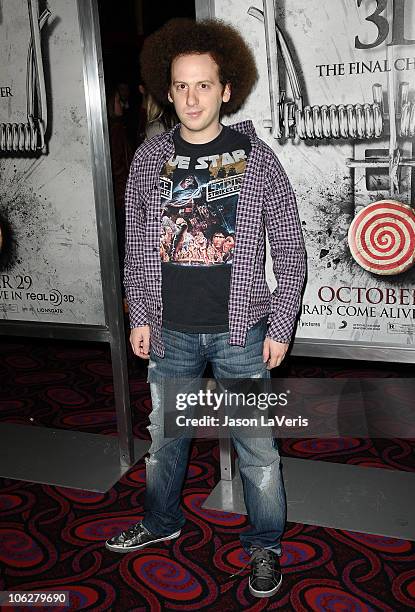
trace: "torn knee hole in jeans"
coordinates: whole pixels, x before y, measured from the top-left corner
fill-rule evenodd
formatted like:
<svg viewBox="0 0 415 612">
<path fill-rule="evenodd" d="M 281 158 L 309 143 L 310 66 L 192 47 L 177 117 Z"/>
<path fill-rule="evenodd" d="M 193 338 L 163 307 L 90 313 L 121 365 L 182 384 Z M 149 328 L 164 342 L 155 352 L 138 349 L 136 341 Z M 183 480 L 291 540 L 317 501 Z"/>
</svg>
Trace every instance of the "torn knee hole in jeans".
<svg viewBox="0 0 415 612">
<path fill-rule="evenodd" d="M 148 384 L 157 386 L 160 385 L 160 380 L 158 376 L 157 375 L 157 371 L 156 362 L 150 360 L 148 364 L 147 375 L 147 382 Z"/>
<path fill-rule="evenodd" d="M 272 469 L 273 464 L 270 465 L 262 467 L 263 473 L 262 479 L 258 486 L 262 489 L 268 487 L 271 481 Z"/>
<path fill-rule="evenodd" d="M 278 458 L 270 464 L 263 466 L 256 466 L 250 465 L 244 466 L 240 466 L 241 471 L 243 470 L 245 476 L 252 484 L 256 486 L 260 489 L 264 489 L 270 486 L 272 482 L 272 478 L 275 468 L 275 464 L 280 462 Z M 255 473 L 253 474 L 249 472 L 249 468 L 255 468 Z M 260 469 L 262 473 L 260 479 L 258 477 L 258 473 Z M 278 474 L 274 476 L 278 479 Z"/>
</svg>

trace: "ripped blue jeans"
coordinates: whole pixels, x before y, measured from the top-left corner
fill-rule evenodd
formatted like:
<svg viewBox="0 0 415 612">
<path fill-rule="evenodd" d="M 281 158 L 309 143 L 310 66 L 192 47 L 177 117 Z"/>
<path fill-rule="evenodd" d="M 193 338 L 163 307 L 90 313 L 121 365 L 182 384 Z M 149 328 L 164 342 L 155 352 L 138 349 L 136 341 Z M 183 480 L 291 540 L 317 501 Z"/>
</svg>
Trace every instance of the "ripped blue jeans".
<svg viewBox="0 0 415 612">
<path fill-rule="evenodd" d="M 229 333 L 192 334 L 163 329 L 163 340 L 165 347 L 165 358 L 160 358 L 152 353 L 150 357 L 148 380 L 150 384 L 153 411 L 150 415 L 150 424 L 148 428 L 151 433 L 152 442 L 146 462 L 146 488 L 144 525 L 151 533 L 162 536 L 174 533 L 184 525 L 185 520 L 181 507 L 181 492 L 187 471 L 191 438 L 180 437 L 176 439 L 164 438 L 163 417 L 163 379 L 174 378 L 198 379 L 202 378 L 207 362 L 211 362 L 214 378 L 269 378 L 270 374 L 262 360 L 263 343 L 266 331 L 266 324 L 263 320 L 248 331 L 245 347 L 228 345 Z M 252 545 L 270 549 L 281 555 L 281 541 L 286 519 L 286 501 L 277 442 L 272 436 L 259 438 L 239 437 L 235 427 L 232 432 L 232 440 L 238 456 L 245 503 L 251 528 L 240 533 L 242 547 L 248 552 Z"/>
</svg>

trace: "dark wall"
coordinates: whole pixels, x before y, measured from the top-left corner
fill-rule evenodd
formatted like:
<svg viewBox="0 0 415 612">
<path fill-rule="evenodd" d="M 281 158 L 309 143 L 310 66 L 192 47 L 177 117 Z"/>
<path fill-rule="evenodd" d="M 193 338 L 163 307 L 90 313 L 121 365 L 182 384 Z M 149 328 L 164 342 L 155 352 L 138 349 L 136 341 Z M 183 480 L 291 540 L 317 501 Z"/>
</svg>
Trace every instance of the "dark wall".
<svg viewBox="0 0 415 612">
<path fill-rule="evenodd" d="M 147 0 L 143 2 L 143 20 L 145 35 L 147 35 L 156 30 L 168 20 L 174 17 L 188 17 L 195 18 L 195 11 L 194 0 L 181 0 L 178 2 L 162 3 L 152 2 Z"/>
<path fill-rule="evenodd" d="M 105 78 L 107 86 L 119 81 L 127 81 L 133 86 L 139 82 L 139 54 L 144 38 L 173 17 L 186 17 L 195 18 L 194 0 L 180 0 L 180 2 L 155 2 L 151 0 L 98 0 Z"/>
</svg>

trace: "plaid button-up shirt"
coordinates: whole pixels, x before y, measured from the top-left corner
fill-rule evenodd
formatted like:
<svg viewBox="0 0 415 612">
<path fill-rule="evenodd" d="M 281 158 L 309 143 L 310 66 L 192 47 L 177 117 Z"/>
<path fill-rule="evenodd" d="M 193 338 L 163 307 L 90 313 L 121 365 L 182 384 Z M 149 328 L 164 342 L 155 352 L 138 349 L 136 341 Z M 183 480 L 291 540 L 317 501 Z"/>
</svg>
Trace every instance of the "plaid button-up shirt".
<svg viewBox="0 0 415 612">
<path fill-rule="evenodd" d="M 248 135 L 251 141 L 251 148 L 237 205 L 236 240 L 231 276 L 229 306 L 229 344 L 244 346 L 248 329 L 264 317 L 268 317 L 268 337 L 280 342 L 290 342 L 298 312 L 305 273 L 305 250 L 294 193 L 285 172 L 272 149 L 257 137 L 251 120 L 229 126 Z M 151 347 L 158 356 L 165 356 L 161 332 L 163 312 L 161 285 L 161 268 L 160 245 L 162 207 L 159 176 L 164 165 L 174 154 L 173 132 L 180 127 L 176 126 L 171 131 L 156 136 L 142 144 L 137 150 L 132 163 L 125 196 L 126 218 L 126 245 L 124 279 L 131 328 L 149 325 Z M 271 294 L 265 278 L 265 227 L 268 235 L 277 287 Z"/>
</svg>

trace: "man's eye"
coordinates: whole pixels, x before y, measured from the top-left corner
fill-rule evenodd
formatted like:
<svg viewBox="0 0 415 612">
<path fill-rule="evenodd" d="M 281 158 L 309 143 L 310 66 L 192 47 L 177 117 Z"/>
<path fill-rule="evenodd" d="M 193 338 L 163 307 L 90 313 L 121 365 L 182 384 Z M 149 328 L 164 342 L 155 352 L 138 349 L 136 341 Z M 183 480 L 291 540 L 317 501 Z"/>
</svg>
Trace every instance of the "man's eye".
<svg viewBox="0 0 415 612">
<path fill-rule="evenodd" d="M 200 85 L 202 89 L 206 89 L 208 88 L 208 84 L 207 83 L 203 83 Z"/>
</svg>

